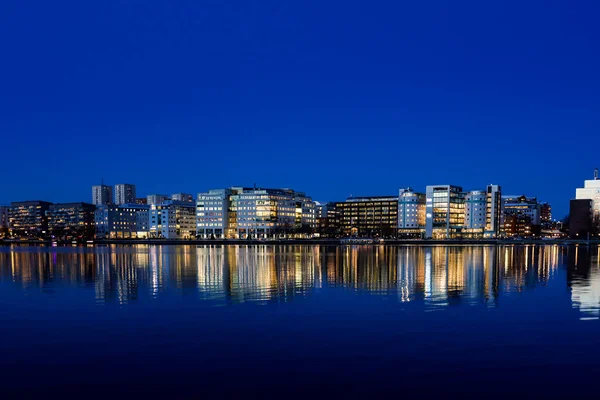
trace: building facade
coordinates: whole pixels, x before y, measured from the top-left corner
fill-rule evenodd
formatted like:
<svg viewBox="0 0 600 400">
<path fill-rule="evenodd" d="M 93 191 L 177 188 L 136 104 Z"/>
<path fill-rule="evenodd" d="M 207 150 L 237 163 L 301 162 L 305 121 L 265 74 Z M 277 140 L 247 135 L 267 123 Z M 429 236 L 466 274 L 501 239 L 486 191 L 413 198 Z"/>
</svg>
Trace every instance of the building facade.
<svg viewBox="0 0 600 400">
<path fill-rule="evenodd" d="M 231 197 L 234 192 L 232 189 L 214 189 L 207 192 L 197 194 L 196 211 L 197 237 L 202 239 L 221 238 L 229 238 L 235 236 L 235 215 L 232 215 L 231 205 L 232 201 Z"/>
<path fill-rule="evenodd" d="M 157 194 L 151 194 L 153 195 L 148 195 L 146 199 L 147 199 L 146 204 L 149 205 L 156 205 L 164 202 L 165 201 L 169 200 L 169 198 L 167 195 Z"/>
<path fill-rule="evenodd" d="M 46 213 L 52 203 L 43 201 L 24 201 L 22 202 L 12 202 L 8 210 L 9 224 L 9 228 L 12 236 L 36 238 L 47 236 L 48 224 L 48 220 Z"/>
<path fill-rule="evenodd" d="M 53 238 L 60 239 L 90 239 L 94 237 L 95 231 L 95 214 L 96 206 L 88 203 L 80 202 L 76 203 L 51 204 L 46 212 L 48 223 L 48 232 Z"/>
<path fill-rule="evenodd" d="M 471 191 L 466 193 L 465 198 L 465 223 L 463 231 L 463 237 L 474 238 L 480 238 L 484 236 L 485 229 L 487 225 L 487 193 L 484 191 Z"/>
<path fill-rule="evenodd" d="M 192 203 L 167 200 L 161 203 L 151 205 L 149 212 L 149 237 L 153 238 L 176 239 L 191 239 L 196 237 L 196 206 Z"/>
<path fill-rule="evenodd" d="M 92 205 L 107 205 L 113 203 L 113 187 L 102 184 L 93 186 L 92 187 Z"/>
<path fill-rule="evenodd" d="M 398 238 L 423 238 L 425 233 L 426 217 L 426 195 L 423 193 L 418 193 L 409 188 L 407 189 L 399 189 L 398 206 Z"/>
<path fill-rule="evenodd" d="M 131 239 L 136 238 L 136 234 L 137 230 L 136 225 L 136 212 L 132 209 L 125 209 L 119 206 L 109 204 L 111 205 L 105 205 L 97 206 L 95 213 L 95 222 L 96 238 L 101 239 Z"/>
<path fill-rule="evenodd" d="M 450 185 L 434 185 L 426 187 L 426 230 L 425 237 L 429 239 L 453 239 L 462 237 L 462 232 L 465 222 L 465 195 L 461 187 Z"/>
<path fill-rule="evenodd" d="M 118 205 L 125 204 L 135 203 L 136 197 L 136 186 L 133 184 L 116 184 L 114 187 L 114 191 L 115 199 L 114 204 Z"/>
<path fill-rule="evenodd" d="M 591 200 L 592 212 L 592 222 L 594 225 L 594 231 L 600 231 L 600 180 L 598 170 L 597 168 L 594 172 L 594 180 L 585 180 L 583 188 L 577 188 L 575 200 Z"/>
<path fill-rule="evenodd" d="M 589 199 L 575 199 L 570 202 L 569 233 L 570 237 L 573 239 L 592 239 L 598 232 L 595 228 L 593 200 Z"/>
<path fill-rule="evenodd" d="M 519 196 L 503 196 L 503 235 L 507 237 L 528 237 L 539 236 L 541 233 L 541 207 L 536 198 L 529 197 L 523 195 Z M 522 225 L 526 224 L 529 226 L 525 229 L 520 229 L 515 230 L 514 224 Z M 516 219 L 507 219 L 511 216 L 520 216 Z"/>
<path fill-rule="evenodd" d="M 336 216 L 336 224 L 341 235 L 345 236 L 368 237 L 396 237 L 398 226 L 398 197 L 392 196 L 375 196 L 373 197 L 355 197 L 349 198 L 344 202 L 339 202 L 335 204 Z"/>
<path fill-rule="evenodd" d="M 7 206 L 0 206 L 0 237 L 7 237 L 9 233 L 9 207 Z"/>
<path fill-rule="evenodd" d="M 502 218 L 502 197 L 501 186 L 497 185 L 488 185 L 486 189 L 486 194 L 487 198 L 486 203 L 486 225 L 484 233 L 484 237 L 495 238 L 499 236 L 500 234 Z"/>
<path fill-rule="evenodd" d="M 171 199 L 175 201 L 179 201 L 184 202 L 194 203 L 194 198 L 192 194 L 182 193 L 174 193 L 176 194 L 172 194 Z"/>
</svg>

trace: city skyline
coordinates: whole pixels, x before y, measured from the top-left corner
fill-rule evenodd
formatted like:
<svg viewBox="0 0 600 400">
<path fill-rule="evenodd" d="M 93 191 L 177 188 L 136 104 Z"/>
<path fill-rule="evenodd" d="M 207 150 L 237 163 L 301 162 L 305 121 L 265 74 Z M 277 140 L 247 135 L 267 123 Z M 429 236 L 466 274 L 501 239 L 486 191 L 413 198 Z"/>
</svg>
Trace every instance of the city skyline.
<svg viewBox="0 0 600 400">
<path fill-rule="evenodd" d="M 586 144 L 597 135 L 600 118 L 596 99 L 600 86 L 596 26 L 597 4 L 557 2 L 448 3 L 440 1 L 429 4 L 399 2 L 378 6 L 356 2 L 250 3 L 231 8 L 219 3 L 207 8 L 200 3 L 179 8 L 154 1 L 144 2 L 143 8 L 67 2 L 39 4 L 33 9 L 17 3 L 7 7 L 0 20 L 5 37 L 14 38 L 4 52 L 7 61 L 0 70 L 8 79 L 0 95 L 3 160 L 10 173 L 4 174 L 0 202 L 38 198 L 59 202 L 87 200 L 89 181 L 134 182 L 147 193 L 193 192 L 231 184 L 258 184 L 263 187 L 294 187 L 310 192 L 315 199 L 340 200 L 348 195 L 393 194 L 400 187 L 449 183 L 471 188 L 497 181 L 509 193 L 531 193 L 555 205 L 557 215 L 566 215 L 573 188 L 599 164 L 596 148 Z"/>
</svg>

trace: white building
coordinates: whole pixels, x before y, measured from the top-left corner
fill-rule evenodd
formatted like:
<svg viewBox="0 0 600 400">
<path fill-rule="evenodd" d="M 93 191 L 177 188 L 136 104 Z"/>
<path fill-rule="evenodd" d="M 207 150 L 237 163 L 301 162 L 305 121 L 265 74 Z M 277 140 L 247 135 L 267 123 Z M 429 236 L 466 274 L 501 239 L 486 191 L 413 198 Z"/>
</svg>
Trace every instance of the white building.
<svg viewBox="0 0 600 400">
<path fill-rule="evenodd" d="M 116 184 L 114 188 L 114 192 L 115 198 L 114 204 L 118 205 L 130 203 L 135 203 L 136 195 L 136 186 L 132 184 Z"/>
<path fill-rule="evenodd" d="M 172 194 L 171 199 L 175 201 L 180 201 L 185 202 L 194 203 L 194 198 L 192 194 L 182 193 L 174 193 L 176 194 Z"/>
<path fill-rule="evenodd" d="M 426 230 L 425 237 L 436 239 L 452 239 L 461 237 L 464 224 L 465 216 L 464 199 L 465 195 L 461 187 L 450 185 L 434 185 L 426 187 Z"/>
<path fill-rule="evenodd" d="M 230 223 L 229 218 L 230 214 L 235 218 L 235 213 L 230 213 L 231 208 L 231 195 L 234 193 L 232 189 L 216 189 L 203 193 L 198 193 L 196 204 L 197 237 L 205 239 L 212 238 L 223 238 L 230 237 L 234 234 L 229 230 Z M 235 225 L 235 220 L 231 222 Z"/>
<path fill-rule="evenodd" d="M 169 198 L 167 195 L 157 194 L 147 195 L 147 204 L 150 205 L 156 205 L 164 202 L 165 201 L 169 200 Z"/>
<path fill-rule="evenodd" d="M 264 238 L 295 233 L 304 235 L 309 233 L 316 227 L 315 206 L 314 201 L 303 193 L 295 192 L 289 189 L 265 189 L 234 187 L 227 189 L 217 189 L 202 193 L 198 193 L 196 204 L 196 217 L 197 235 L 201 238 Z"/>
<path fill-rule="evenodd" d="M 502 201 L 501 186 L 492 184 L 487 186 L 486 191 L 486 224 L 484 232 L 484 237 L 498 237 L 501 229 L 502 207 Z"/>
<path fill-rule="evenodd" d="M 410 188 L 399 190 L 398 205 L 398 236 L 405 238 L 422 238 L 425 230 L 426 198 L 425 194 L 415 192 Z"/>
<path fill-rule="evenodd" d="M 193 203 L 173 201 L 174 200 L 166 200 L 161 203 L 151 205 L 149 213 L 149 236 L 153 238 L 178 239 L 188 239 L 195 238 L 196 234 L 196 208 Z"/>
<path fill-rule="evenodd" d="M 465 228 L 467 231 L 479 231 L 483 234 L 486 226 L 487 214 L 487 192 L 476 190 L 466 193 L 465 200 Z"/>
<path fill-rule="evenodd" d="M 600 180 L 598 174 L 598 169 L 596 169 L 594 175 L 594 180 L 586 180 L 584 183 L 584 188 L 576 188 L 576 200 L 592 200 L 592 207 L 595 218 L 600 218 Z"/>
<path fill-rule="evenodd" d="M 105 205 L 112 204 L 113 196 L 113 187 L 102 184 L 98 185 L 92 186 L 92 204 L 97 205 Z"/>
</svg>

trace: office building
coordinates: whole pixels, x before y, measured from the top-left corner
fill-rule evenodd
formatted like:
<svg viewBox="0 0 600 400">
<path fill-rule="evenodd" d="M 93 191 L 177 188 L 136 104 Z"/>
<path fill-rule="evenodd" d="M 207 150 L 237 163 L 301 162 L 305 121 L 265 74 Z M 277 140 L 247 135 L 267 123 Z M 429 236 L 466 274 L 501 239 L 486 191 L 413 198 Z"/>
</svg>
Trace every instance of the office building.
<svg viewBox="0 0 600 400">
<path fill-rule="evenodd" d="M 0 206 L 0 237 L 7 237 L 9 234 L 9 210 L 8 206 Z"/>
<path fill-rule="evenodd" d="M 526 235 L 525 237 L 534 236 L 539 236 L 541 233 L 541 207 L 536 198 L 529 197 L 522 195 L 520 196 L 503 196 L 503 234 L 508 237 L 517 236 L 523 236 L 522 233 Z M 508 216 L 518 216 L 519 218 L 507 220 Z M 527 228 L 522 229 L 517 227 L 528 224 Z"/>
<path fill-rule="evenodd" d="M 589 199 L 575 199 L 570 202 L 569 233 L 569 234 L 572 239 L 591 239 L 598 233 L 594 219 L 594 215 L 593 200 Z"/>
<path fill-rule="evenodd" d="M 113 203 L 113 187 L 102 184 L 98 185 L 92 186 L 92 205 L 107 205 Z"/>
<path fill-rule="evenodd" d="M 149 237 L 153 238 L 176 239 L 191 239 L 196 237 L 196 207 L 193 203 L 168 200 L 166 200 L 158 204 L 151 204 L 149 212 Z"/>
<path fill-rule="evenodd" d="M 169 198 L 167 195 L 157 194 L 147 195 L 147 203 L 145 204 L 152 205 L 156 205 L 164 202 L 165 201 L 169 200 Z"/>
<path fill-rule="evenodd" d="M 134 203 L 136 198 L 136 186 L 132 184 L 116 184 L 114 187 L 114 191 L 115 199 L 114 204 L 118 205 L 125 204 Z"/>
<path fill-rule="evenodd" d="M 148 199 L 144 197 L 140 198 L 139 197 L 135 199 L 134 203 L 140 205 L 146 205 L 148 204 L 147 200 Z"/>
<path fill-rule="evenodd" d="M 202 193 L 198 193 L 196 203 L 196 214 L 197 234 L 198 238 L 206 239 L 215 238 L 228 238 L 235 237 L 235 229 L 236 217 L 235 213 L 231 208 L 232 201 L 231 197 L 234 192 L 232 189 L 215 189 Z"/>
<path fill-rule="evenodd" d="M 486 224 L 484 233 L 484 237 L 495 238 L 499 236 L 500 234 L 502 219 L 502 201 L 501 186 L 497 185 L 488 185 L 486 189 L 486 194 L 487 198 L 486 203 Z"/>
<path fill-rule="evenodd" d="M 295 226 L 297 234 L 302 234 L 309 235 L 313 233 L 316 227 L 316 203 L 304 193 L 298 192 L 294 192 L 295 210 Z"/>
<path fill-rule="evenodd" d="M 8 210 L 9 218 L 9 228 L 13 236 L 22 237 L 29 237 L 33 238 L 46 236 L 48 227 L 48 221 L 46 213 L 52 203 L 43 201 L 24 201 L 22 202 L 12 202 Z"/>
<path fill-rule="evenodd" d="M 246 189 L 233 196 L 232 207 L 236 214 L 236 237 L 243 238 L 266 238 L 280 236 L 288 236 L 294 233 L 296 229 L 296 205 L 295 192 L 288 189 Z"/>
<path fill-rule="evenodd" d="M 479 238 L 483 237 L 487 222 L 487 193 L 484 191 L 471 191 L 466 193 L 465 198 L 465 223 L 463 231 L 463 237 L 472 238 Z"/>
<path fill-rule="evenodd" d="M 175 201 L 179 201 L 184 202 L 194 203 L 194 198 L 192 194 L 180 193 L 176 193 L 171 196 L 171 199 Z"/>
<path fill-rule="evenodd" d="M 336 223 L 341 235 L 346 236 L 369 237 L 395 237 L 398 227 L 398 197 L 394 196 L 375 196 L 371 197 L 350 197 L 344 202 L 338 202 L 335 204 L 336 216 Z"/>
<path fill-rule="evenodd" d="M 335 203 L 331 202 L 325 203 L 315 202 L 316 216 L 316 232 L 322 237 L 335 237 L 338 233 L 336 221 L 336 214 Z"/>
<path fill-rule="evenodd" d="M 600 182 L 598 170 L 597 168 L 594 172 L 594 180 L 586 180 L 584 183 L 584 188 L 576 188 L 576 200 L 591 200 L 592 208 L 592 217 L 594 225 L 594 231 L 600 231 Z"/>
<path fill-rule="evenodd" d="M 79 202 L 77 203 L 71 203 L 51 204 L 46 212 L 48 223 L 48 232 L 53 238 L 62 239 L 90 239 L 94 237 L 95 229 L 94 225 L 95 221 L 95 214 L 96 206 L 88 203 Z"/>
<path fill-rule="evenodd" d="M 132 203 L 129 203 L 118 206 L 120 207 L 118 208 L 128 213 L 135 212 L 135 222 L 134 233 L 133 237 L 140 239 L 147 238 L 149 237 L 150 225 L 150 205 Z"/>
<path fill-rule="evenodd" d="M 433 185 L 426 188 L 426 230 L 425 237 L 435 239 L 453 239 L 462 237 L 462 232 L 465 222 L 465 195 L 461 187 L 450 185 Z"/>
<path fill-rule="evenodd" d="M 551 222 L 552 220 L 552 209 L 550 204 L 548 203 L 541 203 L 540 206 L 540 216 L 541 222 L 542 224 Z"/>
<path fill-rule="evenodd" d="M 110 204 L 106 205 L 97 206 L 95 213 L 95 218 L 96 238 L 101 239 L 132 239 L 136 237 L 136 211 L 132 209 L 124 209 L 119 206 Z"/>
<path fill-rule="evenodd" d="M 418 193 L 409 188 L 407 189 L 399 189 L 398 206 L 398 238 L 424 238 L 426 219 L 426 195 L 423 193 Z"/>
</svg>

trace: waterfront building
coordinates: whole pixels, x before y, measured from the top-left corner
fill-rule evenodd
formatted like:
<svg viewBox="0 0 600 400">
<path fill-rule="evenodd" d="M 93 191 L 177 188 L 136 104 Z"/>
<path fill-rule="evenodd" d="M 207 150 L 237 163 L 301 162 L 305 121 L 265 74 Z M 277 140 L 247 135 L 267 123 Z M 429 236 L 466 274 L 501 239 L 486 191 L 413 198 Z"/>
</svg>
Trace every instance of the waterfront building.
<svg viewBox="0 0 600 400">
<path fill-rule="evenodd" d="M 541 222 L 542 224 L 552 222 L 552 209 L 550 204 L 548 203 L 541 203 L 540 206 L 540 216 Z"/>
<path fill-rule="evenodd" d="M 323 237 L 333 237 L 337 235 L 336 212 L 335 203 L 333 202 L 323 203 L 317 202 L 315 203 L 316 215 L 316 230 L 319 235 Z"/>
<path fill-rule="evenodd" d="M 484 232 L 484 237 L 495 238 L 499 236 L 501 227 L 502 215 L 502 202 L 501 187 L 498 185 L 489 184 L 486 189 L 486 224 Z"/>
<path fill-rule="evenodd" d="M 180 201 L 185 202 L 194 203 L 194 198 L 192 194 L 180 193 L 176 193 L 171 196 L 171 199 L 175 201 Z"/>
<path fill-rule="evenodd" d="M 466 193 L 465 198 L 465 225 L 463 231 L 463 237 L 474 238 L 479 238 L 483 237 L 487 222 L 487 195 L 486 191 L 475 190 Z"/>
<path fill-rule="evenodd" d="M 574 239 L 591 239 L 597 232 L 595 228 L 593 201 L 592 199 L 575 199 L 570 201 L 569 232 L 570 237 Z"/>
<path fill-rule="evenodd" d="M 167 195 L 157 194 L 147 195 L 147 203 L 145 204 L 152 205 L 156 205 L 164 202 L 165 201 L 169 200 L 169 198 Z"/>
<path fill-rule="evenodd" d="M 95 224 L 95 214 L 96 206 L 88 203 L 78 202 L 76 203 L 69 203 L 51 204 L 46 212 L 48 223 L 48 233 L 55 238 L 76 239 L 76 238 L 87 239 L 93 238 L 95 231 L 94 222 Z"/>
<path fill-rule="evenodd" d="M 534 226 L 531 217 L 525 214 L 510 214 L 504 216 L 504 223 L 503 227 L 505 236 L 510 237 L 515 237 L 526 238 L 534 236 Z"/>
<path fill-rule="evenodd" d="M 9 207 L 7 206 L 0 206 L 0 237 L 3 237 L 8 236 L 9 230 Z"/>
<path fill-rule="evenodd" d="M 592 221 L 594 225 L 594 231 L 600 231 L 600 182 L 598 170 L 597 168 L 594 172 L 594 180 L 585 180 L 583 188 L 576 188 L 576 200 L 591 200 L 592 212 Z"/>
<path fill-rule="evenodd" d="M 463 228 L 465 223 L 465 195 L 461 187 L 450 185 L 433 185 L 426 188 L 426 230 L 425 237 L 436 239 L 452 239 L 461 237 Z"/>
<path fill-rule="evenodd" d="M 196 203 L 196 213 L 197 237 L 202 239 L 217 238 L 229 238 L 235 236 L 235 231 L 236 217 L 235 213 L 231 208 L 232 201 L 231 197 L 234 192 L 232 189 L 214 189 L 203 193 L 198 193 Z"/>
<path fill-rule="evenodd" d="M 136 239 L 147 238 L 149 235 L 149 212 L 150 206 L 131 203 L 127 203 L 119 206 L 113 205 L 98 206 L 95 213 L 96 237 L 102 239 Z"/>
<path fill-rule="evenodd" d="M 46 213 L 52 203 L 44 201 L 34 201 L 12 202 L 8 210 L 9 222 L 9 227 L 13 236 L 24 237 L 42 237 L 46 235 L 48 227 L 48 221 Z"/>
<path fill-rule="evenodd" d="M 244 190 L 233 196 L 232 208 L 236 211 L 236 237 L 243 238 L 266 238 L 280 236 L 287 236 L 293 233 L 296 227 L 296 203 L 295 192 L 289 189 L 261 189 L 256 188 L 248 190 Z"/>
<path fill-rule="evenodd" d="M 539 235 L 541 232 L 541 207 L 536 198 L 529 197 L 523 195 L 519 196 L 503 196 L 503 234 L 508 237 L 515 236 L 522 236 L 521 233 L 525 233 L 526 237 Z M 518 225 L 528 224 L 529 226 L 525 229 L 516 229 L 514 223 Z M 511 219 L 507 224 L 507 216 L 520 216 L 516 219 Z"/>
<path fill-rule="evenodd" d="M 398 197 L 394 196 L 374 196 L 370 197 L 350 197 L 344 202 L 338 202 L 335 204 L 336 216 L 336 224 L 341 234 L 345 236 L 374 237 L 395 237 L 398 227 Z"/>
<path fill-rule="evenodd" d="M 132 184 L 116 184 L 114 188 L 115 198 L 114 204 L 119 205 L 123 204 L 134 203 L 136 198 L 136 186 Z"/>
<path fill-rule="evenodd" d="M 295 223 L 296 233 L 299 234 L 309 235 L 313 233 L 316 227 L 316 203 L 304 193 L 300 192 L 294 192 L 295 210 Z"/>
<path fill-rule="evenodd" d="M 125 209 L 116 205 L 110 204 L 97 206 L 95 213 L 96 238 L 101 239 L 131 239 L 136 237 L 136 211 L 132 209 Z"/>
<path fill-rule="evenodd" d="M 196 207 L 193 203 L 169 200 L 166 200 L 160 203 L 151 205 L 149 212 L 149 237 L 153 238 L 176 239 L 191 239 L 196 237 Z"/>
<path fill-rule="evenodd" d="M 426 195 L 423 193 L 418 193 L 409 188 L 407 189 L 399 189 L 398 206 L 398 238 L 423 238 L 425 233 L 426 215 Z"/>
<path fill-rule="evenodd" d="M 113 188 L 103 184 L 92 186 L 92 205 L 105 205 L 113 203 Z"/>
</svg>

